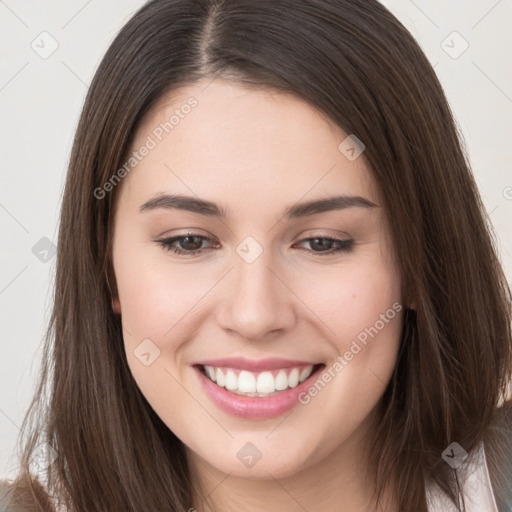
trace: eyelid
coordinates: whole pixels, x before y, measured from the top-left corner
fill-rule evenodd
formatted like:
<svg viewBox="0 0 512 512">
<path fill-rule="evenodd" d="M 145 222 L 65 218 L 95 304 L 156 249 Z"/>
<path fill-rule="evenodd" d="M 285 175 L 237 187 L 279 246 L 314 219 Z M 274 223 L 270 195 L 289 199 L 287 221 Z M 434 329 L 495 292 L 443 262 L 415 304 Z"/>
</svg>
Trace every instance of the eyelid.
<svg viewBox="0 0 512 512">
<path fill-rule="evenodd" d="M 164 231 L 159 235 L 157 235 L 156 239 L 168 239 L 177 237 L 194 236 L 203 236 L 209 238 L 216 239 L 213 235 L 204 229 L 200 228 L 190 227 L 192 228 L 187 228 L 183 230 L 170 230 L 168 229 Z"/>
<path fill-rule="evenodd" d="M 333 236 L 325 232 L 325 228 L 308 228 L 308 229 L 295 236 L 294 238 L 299 238 L 299 242 L 305 238 L 328 238 L 335 239 L 337 238 L 348 241 L 354 237 L 347 232 L 339 230 L 328 230 L 338 234 Z M 217 240 L 217 238 L 201 228 L 189 228 L 181 233 L 166 235 L 167 231 L 163 234 L 156 237 L 153 241 L 166 240 L 173 238 L 177 238 L 189 236 L 199 236 L 207 238 L 211 240 Z"/>
<path fill-rule="evenodd" d="M 340 238 L 348 240 L 354 238 L 352 235 L 345 231 L 338 230 L 334 230 L 330 229 L 329 231 L 336 233 L 334 236 L 325 232 L 325 228 L 310 228 L 300 234 L 301 238 Z"/>
<path fill-rule="evenodd" d="M 310 243 L 314 240 L 329 240 L 334 244 L 338 244 L 337 249 L 330 249 L 326 251 L 316 251 L 308 249 L 304 249 L 310 256 L 325 256 L 334 255 L 351 252 L 355 244 L 355 240 L 346 233 L 347 237 L 343 238 L 316 233 L 310 236 L 304 236 L 297 241 L 293 246 L 303 243 Z M 190 258 L 197 257 L 205 252 L 210 248 L 201 248 L 193 250 L 188 250 L 172 245 L 181 239 L 191 237 L 196 237 L 210 242 L 214 242 L 214 246 L 219 244 L 219 242 L 215 242 L 215 238 L 208 236 L 190 230 L 185 233 L 175 235 L 154 240 L 162 246 L 162 248 L 172 253 Z"/>
</svg>

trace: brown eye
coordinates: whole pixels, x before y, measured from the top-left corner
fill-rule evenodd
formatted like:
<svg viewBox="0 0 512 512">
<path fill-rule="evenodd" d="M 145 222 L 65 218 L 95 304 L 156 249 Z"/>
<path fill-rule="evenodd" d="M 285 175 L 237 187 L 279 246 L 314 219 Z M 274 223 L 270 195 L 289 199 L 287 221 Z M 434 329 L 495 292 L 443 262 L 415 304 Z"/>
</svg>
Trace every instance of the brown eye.
<svg viewBox="0 0 512 512">
<path fill-rule="evenodd" d="M 203 247 L 203 241 L 213 241 L 205 236 L 192 233 L 158 240 L 156 241 L 165 249 L 176 254 L 192 256 L 200 255 L 210 248 L 219 246 L 214 244 L 210 247 Z M 331 255 L 335 253 L 345 252 L 349 252 L 353 249 L 354 243 L 354 239 L 339 239 L 327 237 L 314 237 L 303 239 L 300 243 L 309 243 L 311 248 L 308 252 L 311 252 L 318 255 Z"/>
<path fill-rule="evenodd" d="M 320 255 L 334 254 L 340 252 L 349 252 L 353 249 L 354 243 L 354 239 L 338 239 L 327 237 L 316 237 L 312 238 L 308 238 L 301 241 L 301 243 L 309 243 L 312 250 L 310 252 Z M 337 248 L 333 248 L 333 246 L 337 246 Z"/>
<path fill-rule="evenodd" d="M 194 256 L 201 254 L 206 251 L 209 247 L 202 247 L 204 241 L 211 241 L 211 239 L 202 235 L 191 233 L 187 233 L 189 234 L 162 239 L 157 241 L 164 249 L 177 254 Z"/>
<path fill-rule="evenodd" d="M 181 237 L 178 242 L 182 249 L 186 251 L 195 251 L 201 248 L 202 242 L 203 237 L 192 235 L 191 236 Z"/>
</svg>

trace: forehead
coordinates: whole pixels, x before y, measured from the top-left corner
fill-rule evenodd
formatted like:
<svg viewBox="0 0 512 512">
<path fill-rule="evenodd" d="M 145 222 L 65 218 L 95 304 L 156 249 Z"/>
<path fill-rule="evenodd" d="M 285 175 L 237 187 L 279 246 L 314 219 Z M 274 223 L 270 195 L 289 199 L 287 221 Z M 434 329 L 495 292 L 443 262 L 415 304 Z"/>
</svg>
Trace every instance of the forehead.
<svg viewBox="0 0 512 512">
<path fill-rule="evenodd" d="M 333 189 L 341 193 L 365 196 L 378 203 L 378 192 L 363 154 L 354 160 L 347 157 L 343 150 L 348 135 L 325 115 L 301 99 L 291 94 L 231 83 L 217 79 L 212 82 L 204 80 L 172 91 L 163 96 L 144 117 L 136 133 L 129 152 L 145 153 L 122 182 L 123 194 L 138 202 L 160 191 L 185 192 L 231 204 L 234 209 L 250 205 L 268 208 L 275 204 L 288 203 L 304 198 L 332 195 Z"/>
</svg>

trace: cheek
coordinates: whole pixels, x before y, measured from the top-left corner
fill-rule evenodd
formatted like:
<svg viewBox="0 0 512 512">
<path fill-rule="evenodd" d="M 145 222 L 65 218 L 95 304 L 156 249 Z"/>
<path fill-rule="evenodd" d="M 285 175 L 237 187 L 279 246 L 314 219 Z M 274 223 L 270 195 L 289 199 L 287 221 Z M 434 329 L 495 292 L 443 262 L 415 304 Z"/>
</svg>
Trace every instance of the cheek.
<svg viewBox="0 0 512 512">
<path fill-rule="evenodd" d="M 121 249 L 116 260 L 114 256 L 114 265 L 119 297 L 122 309 L 121 313 L 123 324 L 129 332 L 138 338 L 150 338 L 160 345 L 166 340 L 176 338 L 167 334 L 176 325 L 180 327 L 190 311 L 197 305 L 201 298 L 211 285 L 208 278 L 194 270 L 194 265 L 184 265 L 177 270 L 176 266 L 169 263 L 162 248 L 162 255 L 155 251 L 148 254 L 147 246 L 137 250 L 137 246 L 132 243 L 130 251 L 121 256 Z"/>
<path fill-rule="evenodd" d="M 114 267 L 120 302 L 124 343 L 127 360 L 133 377 L 146 399 L 159 414 L 166 411 L 166 407 L 172 405 L 173 409 L 191 407 L 178 382 L 182 377 L 179 372 L 180 366 L 176 364 L 181 344 L 193 336 L 190 326 L 189 317 L 193 318 L 194 307 L 210 286 L 197 276 L 192 265 L 184 265 L 185 269 L 178 271 L 157 251 L 148 251 L 148 247 L 130 241 L 130 251 L 122 252 L 122 244 L 117 245 L 117 253 L 114 253 Z M 172 402 L 168 400 L 169 395 L 173 397 Z"/>
<path fill-rule="evenodd" d="M 403 309 L 401 302 L 401 284 L 398 271 L 395 267 L 375 258 L 369 258 L 365 261 L 359 260 L 357 265 L 348 266 L 316 275 L 315 279 L 304 279 L 299 290 L 305 302 L 315 314 L 317 326 L 321 326 L 323 335 L 333 348 L 333 356 L 327 365 L 328 374 L 324 378 L 334 382 L 330 392 L 324 395 L 325 406 L 329 405 L 327 397 L 332 391 L 338 398 L 333 398 L 352 410 L 361 414 L 361 419 L 375 404 L 392 374 L 395 364 L 401 336 Z"/>
<path fill-rule="evenodd" d="M 348 266 L 316 273 L 314 278 L 306 276 L 297 283 L 297 293 L 310 308 L 319 321 L 325 328 L 326 337 L 331 338 L 341 351 L 351 339 L 355 339 L 361 332 L 377 323 L 381 327 L 381 315 L 388 316 L 383 320 L 393 320 L 397 309 L 401 309 L 401 289 L 399 275 L 395 268 L 390 267 L 379 262 L 369 262 L 365 265 L 361 264 Z M 400 307 L 393 308 L 393 303 L 398 303 Z M 391 309 L 389 315 L 385 313 Z M 386 325 L 394 322 L 388 321 Z"/>
</svg>

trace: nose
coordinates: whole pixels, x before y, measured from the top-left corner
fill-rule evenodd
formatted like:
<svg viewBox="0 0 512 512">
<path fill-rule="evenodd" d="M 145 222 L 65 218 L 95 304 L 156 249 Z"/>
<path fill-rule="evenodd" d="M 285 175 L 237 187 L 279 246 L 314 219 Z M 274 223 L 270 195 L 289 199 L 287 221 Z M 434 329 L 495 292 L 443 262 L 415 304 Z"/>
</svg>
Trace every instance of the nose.
<svg viewBox="0 0 512 512">
<path fill-rule="evenodd" d="M 273 262 L 269 251 L 264 251 L 253 263 L 248 263 L 236 254 L 234 256 L 234 269 L 229 273 L 218 317 L 218 323 L 224 329 L 238 335 L 242 340 L 262 340 L 272 334 L 282 333 L 291 328 L 295 321 L 294 296 L 286 282 L 286 277 Z"/>
</svg>

